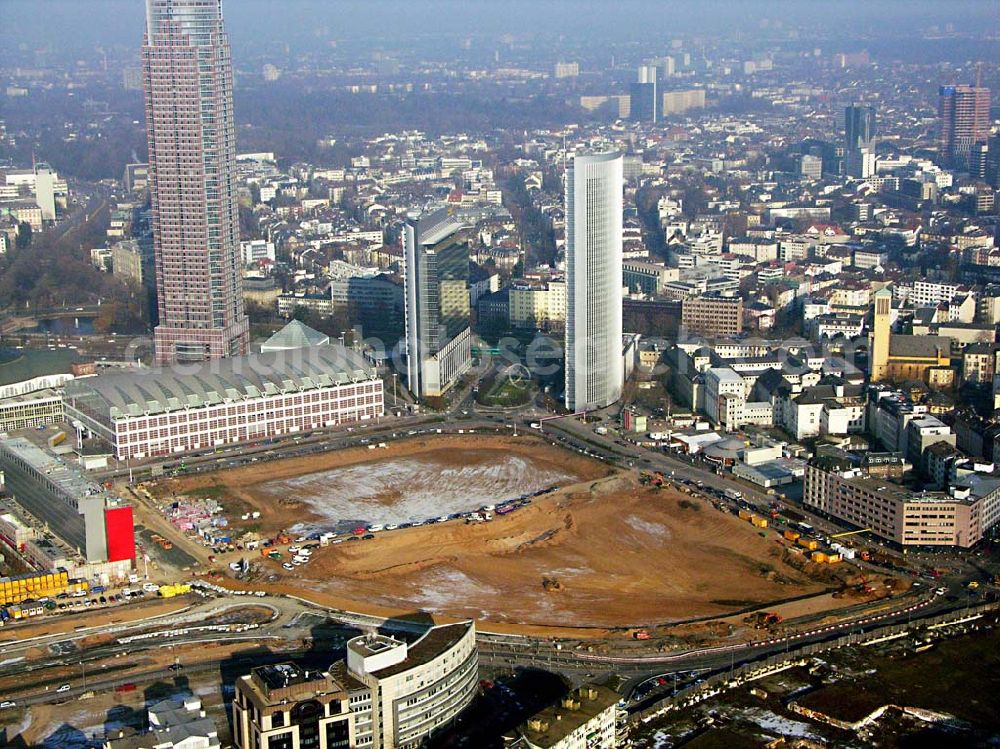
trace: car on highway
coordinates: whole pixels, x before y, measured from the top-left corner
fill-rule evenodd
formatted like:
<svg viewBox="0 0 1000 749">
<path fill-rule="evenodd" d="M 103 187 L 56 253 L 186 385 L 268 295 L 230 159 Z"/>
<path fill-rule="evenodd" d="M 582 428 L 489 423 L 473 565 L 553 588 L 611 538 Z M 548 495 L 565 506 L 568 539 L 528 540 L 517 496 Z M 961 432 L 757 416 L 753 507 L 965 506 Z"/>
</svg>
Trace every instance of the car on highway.
<svg viewBox="0 0 1000 749">
<path fill-rule="evenodd" d="M 16 707 L 16 702 L 7 700 L 0 703 L 0 709 L 11 708 Z"/>
<path fill-rule="evenodd" d="M 58 693 L 64 693 L 70 691 L 72 685 L 68 684 L 63 684 L 55 691 Z"/>
</svg>

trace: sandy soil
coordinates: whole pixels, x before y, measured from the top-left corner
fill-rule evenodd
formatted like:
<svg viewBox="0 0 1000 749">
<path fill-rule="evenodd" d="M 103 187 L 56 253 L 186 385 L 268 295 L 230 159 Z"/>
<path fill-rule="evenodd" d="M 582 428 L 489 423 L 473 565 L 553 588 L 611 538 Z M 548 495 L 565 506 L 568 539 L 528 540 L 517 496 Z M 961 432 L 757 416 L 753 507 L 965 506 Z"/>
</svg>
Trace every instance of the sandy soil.
<svg viewBox="0 0 1000 749">
<path fill-rule="evenodd" d="M 526 472 L 523 483 L 531 485 L 535 473 L 551 476 L 553 483 L 597 478 L 608 475 L 609 469 L 605 465 L 553 446 L 545 441 L 526 436 L 517 438 L 480 435 L 458 435 L 400 440 L 388 443 L 388 449 L 353 448 L 321 453 L 311 456 L 263 462 L 207 474 L 160 481 L 150 490 L 161 496 L 190 492 L 213 487 L 223 489 L 221 500 L 224 506 L 260 510 L 262 517 L 255 523 L 265 535 L 305 524 L 329 524 L 329 512 L 310 504 L 317 501 L 322 473 L 350 467 L 360 470 L 370 463 L 375 471 L 380 463 L 408 458 L 431 462 L 444 470 L 451 469 L 457 472 L 479 464 L 486 473 L 492 464 L 516 459 Z M 376 505 L 405 490 L 402 486 L 389 487 L 387 482 L 383 492 L 368 490 L 368 501 Z M 351 494 L 351 473 L 340 486 L 340 502 Z M 458 476 L 459 482 L 466 487 L 471 477 Z M 284 492 L 278 487 L 278 482 L 287 482 Z M 229 518 L 239 526 L 239 516 Z M 455 488 L 449 487 L 446 492 L 453 495 Z M 354 473 L 355 483 L 362 478 Z M 424 490 L 430 487 L 406 487 Z"/>
<path fill-rule="evenodd" d="M 428 612 L 443 618 L 476 618 L 491 631 L 542 631 L 601 637 L 610 630 L 715 617 L 821 592 L 826 585 L 784 562 L 776 530 L 760 531 L 705 501 L 639 486 L 635 473 L 614 473 L 605 465 L 537 439 L 478 435 L 421 438 L 391 442 L 388 449 L 353 449 L 256 464 L 211 474 L 163 481 L 153 491 L 184 493 L 211 488 L 225 504 L 261 510 L 260 531 L 265 534 L 330 520 L 330 514 L 311 504 L 334 497 L 335 502 L 384 507 L 408 500 L 407 492 L 422 493 L 421 512 L 434 497 L 434 472 L 449 477 L 440 484 L 441 495 L 457 496 L 481 475 L 483 505 L 498 487 L 508 492 L 510 476 L 531 480 L 549 474 L 573 477 L 556 481 L 562 488 L 517 511 L 481 525 L 455 521 L 381 533 L 373 540 L 347 542 L 317 550 L 309 564 L 287 573 L 278 563 L 263 560 L 265 575 L 278 575 L 277 583 L 255 584 L 276 593 L 300 594 L 333 607 L 385 615 Z M 789 607 L 790 615 L 842 607 L 843 603 L 824 597 Z M 520 466 L 506 473 L 495 466 L 519 459 Z M 419 471 L 407 467 L 411 459 L 421 463 Z M 396 466 L 401 468 L 399 480 L 391 480 Z"/>
<path fill-rule="evenodd" d="M 340 597 L 395 609 L 409 609 L 502 622 L 556 626 L 631 626 L 724 614 L 738 609 L 820 591 L 821 586 L 780 561 L 780 549 L 747 524 L 704 503 L 671 492 L 646 490 L 625 475 L 581 483 L 539 500 L 528 507 L 486 524 L 447 523 L 379 534 L 375 540 L 341 544 L 317 551 L 313 562 L 293 573 L 298 582 Z"/>
</svg>

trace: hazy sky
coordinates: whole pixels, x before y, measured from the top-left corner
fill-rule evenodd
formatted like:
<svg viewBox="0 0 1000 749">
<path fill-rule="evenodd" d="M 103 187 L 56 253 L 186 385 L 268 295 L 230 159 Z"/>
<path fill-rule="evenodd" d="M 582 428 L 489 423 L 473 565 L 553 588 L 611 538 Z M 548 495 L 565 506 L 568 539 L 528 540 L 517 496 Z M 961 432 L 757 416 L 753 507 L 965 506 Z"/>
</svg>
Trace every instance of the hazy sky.
<svg viewBox="0 0 1000 749">
<path fill-rule="evenodd" d="M 234 45 L 286 43 L 306 45 L 317 42 L 380 39 L 404 40 L 408 36 L 498 36 L 502 34 L 561 33 L 573 38 L 605 35 L 616 40 L 670 39 L 673 34 L 704 34 L 741 29 L 750 34 L 758 32 L 762 18 L 782 22 L 785 27 L 851 33 L 883 33 L 889 36 L 933 24 L 955 23 L 956 30 L 1000 30 L 1000 13 L 997 0 L 495 0 L 487 3 L 479 0 L 223 0 L 227 23 Z M 100 45 L 138 46 L 142 33 L 144 0 L 0 0 L 0 28 L 5 29 L 6 60 L 17 55 L 16 39 L 23 53 L 47 44 L 71 54 Z"/>
</svg>

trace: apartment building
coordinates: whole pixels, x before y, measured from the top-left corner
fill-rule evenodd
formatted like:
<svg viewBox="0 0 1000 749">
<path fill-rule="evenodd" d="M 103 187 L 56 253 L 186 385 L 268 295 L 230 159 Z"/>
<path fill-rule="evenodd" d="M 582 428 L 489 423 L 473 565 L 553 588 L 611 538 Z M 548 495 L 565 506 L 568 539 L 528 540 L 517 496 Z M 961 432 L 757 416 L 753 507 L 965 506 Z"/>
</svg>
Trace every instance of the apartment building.
<svg viewBox="0 0 1000 749">
<path fill-rule="evenodd" d="M 510 325 L 515 328 L 540 328 L 545 329 L 560 328 L 565 324 L 566 316 L 567 291 L 565 280 L 550 280 L 548 281 L 515 281 L 509 288 L 509 311 Z"/>
<path fill-rule="evenodd" d="M 741 297 L 703 296 L 683 300 L 681 320 L 682 326 L 687 332 L 712 337 L 734 337 L 743 331 L 743 303 Z"/>
<path fill-rule="evenodd" d="M 828 451 L 813 459 L 806 469 L 803 499 L 805 506 L 860 528 L 867 528 L 880 537 L 902 546 L 952 546 L 967 548 L 974 546 L 1000 519 L 1000 480 L 976 475 L 964 478 L 950 486 L 948 492 L 930 491 L 913 491 L 897 484 L 874 477 L 851 455 L 840 451 Z"/>
<path fill-rule="evenodd" d="M 616 728 L 616 705 L 621 697 L 606 687 L 594 685 L 585 685 L 573 691 L 558 703 L 536 714 L 518 729 L 522 743 L 514 745 L 529 749 L 614 749 L 618 744 Z"/>
</svg>

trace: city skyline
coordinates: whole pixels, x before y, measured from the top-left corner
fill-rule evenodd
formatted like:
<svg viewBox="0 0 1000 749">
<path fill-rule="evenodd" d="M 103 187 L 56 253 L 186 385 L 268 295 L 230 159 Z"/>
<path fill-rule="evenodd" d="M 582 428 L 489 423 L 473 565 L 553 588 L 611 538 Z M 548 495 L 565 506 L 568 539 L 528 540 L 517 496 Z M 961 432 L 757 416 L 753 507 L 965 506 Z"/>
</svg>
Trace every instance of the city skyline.
<svg viewBox="0 0 1000 749">
<path fill-rule="evenodd" d="M 520 0 L 491 4 L 446 0 L 3 0 L 0 18 L 13 32 L 0 50 L 0 690 L 0 743 L 23 749 L 582 749 L 720 746 L 990 746 L 1000 732 L 1000 694 L 988 688 L 1000 643 L 1000 179 L 1000 18 L 990 0 L 676 0 Z"/>
</svg>

